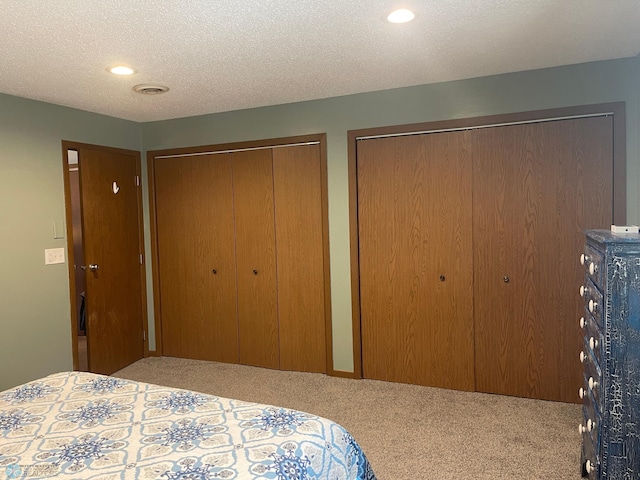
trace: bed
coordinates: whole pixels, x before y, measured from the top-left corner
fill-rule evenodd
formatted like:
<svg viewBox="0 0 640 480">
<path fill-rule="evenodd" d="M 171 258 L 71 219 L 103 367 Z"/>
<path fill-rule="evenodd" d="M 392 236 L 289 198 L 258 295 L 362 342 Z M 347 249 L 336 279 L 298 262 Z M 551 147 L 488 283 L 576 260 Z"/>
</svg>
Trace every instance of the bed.
<svg viewBox="0 0 640 480">
<path fill-rule="evenodd" d="M 294 410 L 224 398 L 188 391 L 82 372 L 66 372 L 51 375 L 0 393 L 0 477 L 12 478 L 137 479 L 190 480 L 200 479 L 349 480 L 375 480 L 373 470 L 355 439 L 341 426 L 324 418 Z"/>
</svg>

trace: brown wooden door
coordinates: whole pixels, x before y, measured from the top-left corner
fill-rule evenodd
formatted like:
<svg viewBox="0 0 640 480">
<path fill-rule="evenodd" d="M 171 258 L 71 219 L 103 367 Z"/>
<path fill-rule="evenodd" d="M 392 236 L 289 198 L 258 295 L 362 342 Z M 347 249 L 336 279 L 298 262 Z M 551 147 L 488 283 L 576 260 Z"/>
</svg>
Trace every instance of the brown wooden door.
<svg viewBox="0 0 640 480">
<path fill-rule="evenodd" d="M 233 363 L 238 363 L 238 332 L 236 308 L 236 278 L 231 158 L 227 153 L 177 158 L 154 159 L 155 192 L 160 298 L 162 329 L 163 355 Z"/>
<path fill-rule="evenodd" d="M 471 166 L 467 132 L 452 132 L 358 141 L 357 149 L 358 213 L 363 374 L 369 378 L 466 390 L 474 389 L 472 296 L 473 290 L 472 249 Z"/>
<path fill-rule="evenodd" d="M 597 117 L 480 129 L 473 132 L 473 212 L 475 279 L 474 286 L 476 387 L 478 391 L 562 401 L 578 401 L 577 393 L 580 383 L 580 364 L 578 360 L 582 339 L 578 326 L 582 306 L 577 287 L 581 284 L 583 272 L 578 260 L 584 238 L 582 231 L 588 228 L 608 228 L 612 220 L 612 117 Z"/>
<path fill-rule="evenodd" d="M 326 372 L 326 363 L 323 246 L 320 145 L 282 147 L 273 149 L 273 158 L 277 267 L 277 289 L 279 328 L 280 368 L 284 370 L 297 370 L 313 372 Z"/>
<path fill-rule="evenodd" d="M 231 153 L 233 176 L 233 194 L 235 221 L 238 309 L 238 319 L 240 363 L 270 368 L 279 368 L 279 345 L 276 268 L 273 181 L 272 152 L 271 148 Z"/>
<path fill-rule="evenodd" d="M 136 178 L 139 174 L 140 162 L 136 152 L 95 149 L 84 146 L 78 149 L 82 206 L 82 221 L 86 274 L 87 341 L 89 370 L 96 373 L 110 374 L 142 358 L 144 354 L 143 331 L 143 273 L 140 258 L 142 247 L 140 225 L 141 209 Z"/>
</svg>

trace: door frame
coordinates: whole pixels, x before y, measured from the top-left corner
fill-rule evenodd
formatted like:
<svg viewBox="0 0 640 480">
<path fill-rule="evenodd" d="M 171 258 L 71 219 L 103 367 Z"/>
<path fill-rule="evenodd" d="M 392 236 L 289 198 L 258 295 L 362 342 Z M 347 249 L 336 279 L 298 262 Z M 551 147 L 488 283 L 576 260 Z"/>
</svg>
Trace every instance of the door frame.
<svg viewBox="0 0 640 480">
<path fill-rule="evenodd" d="M 73 367 L 76 372 L 79 368 L 79 357 L 77 340 L 78 328 L 76 314 L 77 308 L 76 293 L 75 270 L 76 261 L 74 252 L 73 237 L 73 223 L 70 181 L 69 174 L 68 151 L 83 148 L 113 153 L 133 156 L 136 161 L 136 174 L 142 183 L 141 164 L 141 152 L 111 147 L 61 140 L 65 205 L 66 237 L 68 263 L 69 285 Z M 140 268 L 141 294 L 141 313 L 142 329 L 144 336 L 144 357 L 149 357 L 148 338 L 148 322 L 145 268 Z M 139 249 L 143 256 L 144 264 L 144 233 L 142 203 L 142 188 L 138 188 L 137 198 L 137 209 Z"/>
<path fill-rule="evenodd" d="M 359 379 L 363 378 L 361 324 L 360 291 L 359 243 L 358 227 L 357 140 L 371 137 L 396 136 L 471 129 L 522 123 L 530 123 L 592 116 L 613 115 L 613 217 L 616 224 L 622 225 L 626 224 L 626 131 L 625 102 L 609 103 L 541 110 L 420 123 L 369 128 L 348 131 L 348 169 L 351 281 L 353 354 L 354 366 L 353 375 L 342 375 Z"/>
</svg>

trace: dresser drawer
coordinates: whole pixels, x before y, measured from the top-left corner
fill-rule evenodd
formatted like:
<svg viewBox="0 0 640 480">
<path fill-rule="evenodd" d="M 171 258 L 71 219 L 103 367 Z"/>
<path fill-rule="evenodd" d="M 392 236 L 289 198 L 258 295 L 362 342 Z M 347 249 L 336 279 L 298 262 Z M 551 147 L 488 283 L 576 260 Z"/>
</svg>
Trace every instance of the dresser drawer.
<svg viewBox="0 0 640 480">
<path fill-rule="evenodd" d="M 585 276 L 591 279 L 596 286 L 603 291 L 605 278 L 604 271 L 604 260 L 602 253 L 592 248 L 586 244 L 584 253 L 580 256 L 580 262 L 585 266 Z"/>
<path fill-rule="evenodd" d="M 584 394 L 582 398 L 586 398 L 588 392 L 592 393 L 595 405 L 598 405 L 601 411 L 601 392 L 602 388 L 601 381 L 601 372 L 599 367 L 595 362 L 590 359 L 585 359 L 583 366 L 583 377 L 584 381 L 583 388 Z"/>
<path fill-rule="evenodd" d="M 582 434 L 582 443 L 583 455 L 582 472 L 583 476 L 588 475 L 588 478 L 593 480 L 599 478 L 600 472 L 600 460 L 593 442 L 587 431 Z"/>
<path fill-rule="evenodd" d="M 603 320 L 604 316 L 602 311 L 604 307 L 602 294 L 589 278 L 581 288 L 580 292 L 583 296 L 586 313 L 591 315 L 595 320 L 600 329 L 604 328 L 604 322 Z"/>
<path fill-rule="evenodd" d="M 584 325 L 583 331 L 584 333 L 584 345 L 583 349 L 584 355 L 591 352 L 596 362 L 600 367 L 602 364 L 602 356 L 603 336 L 595 320 L 592 315 L 586 314 L 581 321 Z M 580 360 L 583 361 L 582 353 Z"/>
<path fill-rule="evenodd" d="M 596 364 L 593 356 L 589 351 L 586 345 L 581 353 L 580 357 L 583 367 L 583 384 L 579 391 L 579 396 L 583 403 L 583 405 L 588 405 L 590 409 L 596 411 L 598 415 L 602 415 L 603 403 L 598 401 L 600 397 L 599 393 L 600 389 L 601 370 L 598 364 Z M 589 386 L 589 379 L 593 379 L 591 389 Z"/>
<path fill-rule="evenodd" d="M 586 432 L 591 438 L 596 452 L 600 452 L 601 430 L 601 418 L 599 405 L 595 404 L 595 399 L 590 392 L 586 392 L 583 401 L 583 421 L 581 425 L 581 432 Z"/>
</svg>

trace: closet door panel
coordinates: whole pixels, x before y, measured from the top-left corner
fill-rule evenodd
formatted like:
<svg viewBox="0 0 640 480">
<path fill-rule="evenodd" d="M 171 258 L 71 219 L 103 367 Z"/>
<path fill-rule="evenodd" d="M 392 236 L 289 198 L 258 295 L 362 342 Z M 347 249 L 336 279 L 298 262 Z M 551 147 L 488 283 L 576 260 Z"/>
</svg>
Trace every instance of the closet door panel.
<svg viewBox="0 0 640 480">
<path fill-rule="evenodd" d="M 582 246 L 582 231 L 588 228 L 607 228 L 612 219 L 612 126 L 610 117 L 596 117 L 473 130 L 474 268 L 476 390 L 487 392 L 560 401 L 577 401 L 577 391 L 581 383 L 580 364 L 577 360 L 582 338 L 578 326 L 582 304 L 575 285 L 580 285 L 583 270 L 578 261 Z"/>
<path fill-rule="evenodd" d="M 473 342 L 473 309 L 471 300 L 473 291 L 472 247 L 471 170 L 467 131 L 362 140 L 357 144 L 358 213 L 363 374 L 368 378 L 466 390 L 474 389 Z"/>
<path fill-rule="evenodd" d="M 232 153 L 234 211 L 235 215 L 239 337 L 240 363 L 271 368 L 279 368 L 279 353 L 275 237 L 272 154 L 270 149 L 264 149 Z"/>
<path fill-rule="evenodd" d="M 284 370 L 297 370 L 313 372 L 326 372 L 325 316 L 324 293 L 322 211 L 320 145 L 306 145 L 277 148 L 273 149 L 273 160 L 276 232 L 280 362 L 280 368 Z"/>
<path fill-rule="evenodd" d="M 163 355 L 234 363 L 238 362 L 238 346 L 236 308 L 236 279 L 234 249 L 234 221 L 233 216 L 231 163 L 228 155 L 209 155 L 193 157 L 154 159 L 159 276 Z"/>
</svg>

